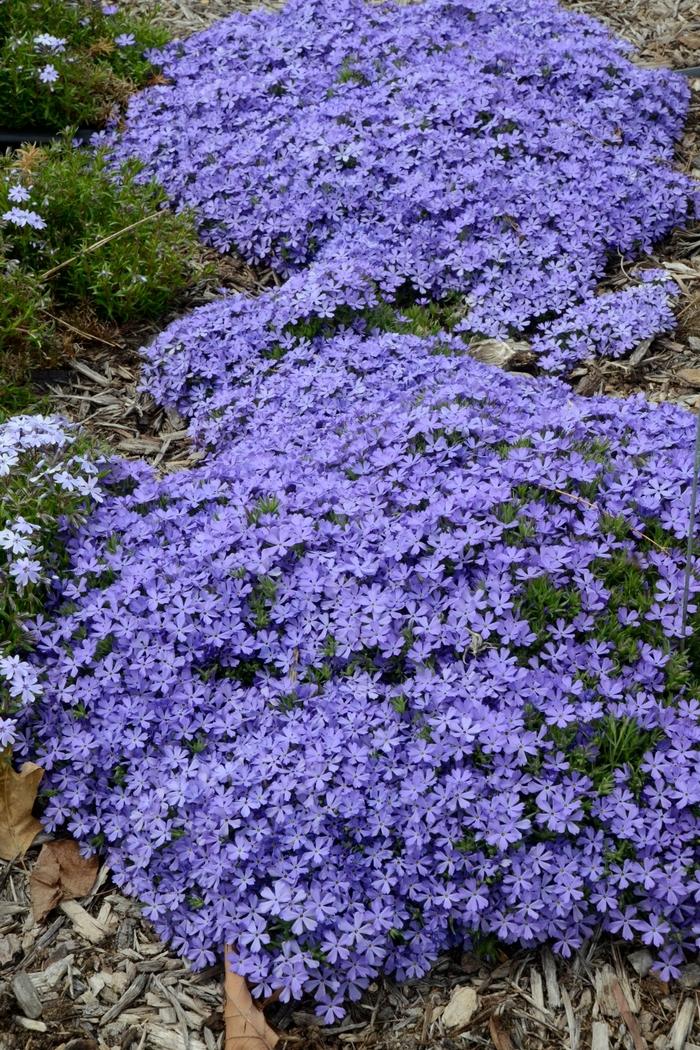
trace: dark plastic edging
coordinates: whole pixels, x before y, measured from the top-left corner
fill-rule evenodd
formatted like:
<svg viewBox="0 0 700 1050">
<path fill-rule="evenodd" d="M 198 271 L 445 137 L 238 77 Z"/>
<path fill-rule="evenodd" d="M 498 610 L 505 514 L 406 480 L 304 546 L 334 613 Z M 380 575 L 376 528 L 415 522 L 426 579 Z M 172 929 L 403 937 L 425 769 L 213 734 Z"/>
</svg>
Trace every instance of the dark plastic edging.
<svg viewBox="0 0 700 1050">
<path fill-rule="evenodd" d="M 0 130 L 0 149 L 17 148 L 25 144 L 46 145 L 63 137 L 63 132 L 46 129 L 31 128 L 16 130 Z M 73 134 L 73 139 L 78 141 L 82 144 L 87 144 L 98 129 L 94 128 L 80 128 Z"/>
</svg>

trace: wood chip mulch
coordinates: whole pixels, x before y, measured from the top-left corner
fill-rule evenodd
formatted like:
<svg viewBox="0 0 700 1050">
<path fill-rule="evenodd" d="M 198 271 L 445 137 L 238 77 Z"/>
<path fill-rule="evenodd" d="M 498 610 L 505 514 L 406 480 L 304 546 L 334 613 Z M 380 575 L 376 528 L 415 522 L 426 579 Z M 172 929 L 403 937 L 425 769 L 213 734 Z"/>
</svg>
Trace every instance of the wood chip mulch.
<svg viewBox="0 0 700 1050">
<path fill-rule="evenodd" d="M 279 9 L 285 0 L 156 0 L 123 0 L 122 7 L 126 8 L 142 17 L 151 18 L 165 27 L 174 38 L 182 38 L 200 30 L 235 11 L 248 12 L 261 7 L 271 10 Z"/>
<path fill-rule="evenodd" d="M 681 980 L 669 986 L 651 974 L 652 957 L 647 950 L 608 942 L 592 943 L 568 962 L 555 959 L 549 951 L 519 952 L 486 963 L 471 954 L 452 953 L 441 958 L 426 978 L 399 985 L 387 980 L 377 982 L 338 1025 L 321 1027 L 307 1004 L 272 1004 L 266 1016 L 280 1036 L 280 1047 L 316 1050 L 402 1050 L 494 1047 L 502 1050 L 700 1050 L 700 964 L 688 964 Z M 112 886 L 104 866 L 88 899 L 62 902 L 40 925 L 32 917 L 27 880 L 38 851 L 35 845 L 24 861 L 5 866 L 0 881 L 0 1050 L 223 1050 L 222 966 L 194 974 L 159 941 L 138 907 Z"/>
</svg>

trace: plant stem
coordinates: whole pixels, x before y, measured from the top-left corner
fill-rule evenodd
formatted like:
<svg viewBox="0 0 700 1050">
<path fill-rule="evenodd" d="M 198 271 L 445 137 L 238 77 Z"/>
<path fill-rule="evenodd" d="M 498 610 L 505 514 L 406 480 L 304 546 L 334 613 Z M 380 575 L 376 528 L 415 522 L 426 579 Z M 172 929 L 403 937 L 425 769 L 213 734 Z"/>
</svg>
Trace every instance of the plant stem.
<svg viewBox="0 0 700 1050">
<path fill-rule="evenodd" d="M 150 214 L 123 228 L 103 238 L 82 250 L 78 253 L 41 274 L 38 275 L 38 280 L 43 281 L 47 280 L 70 265 L 78 259 L 85 255 L 95 251 L 105 245 L 147 222 L 164 214 L 164 209 Z"/>
</svg>

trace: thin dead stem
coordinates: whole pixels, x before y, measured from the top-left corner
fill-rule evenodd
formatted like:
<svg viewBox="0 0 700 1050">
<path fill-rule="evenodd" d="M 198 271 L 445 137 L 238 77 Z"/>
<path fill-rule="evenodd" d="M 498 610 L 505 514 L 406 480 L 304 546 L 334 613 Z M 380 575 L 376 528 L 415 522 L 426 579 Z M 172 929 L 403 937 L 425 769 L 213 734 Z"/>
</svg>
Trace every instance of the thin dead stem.
<svg viewBox="0 0 700 1050">
<path fill-rule="evenodd" d="M 600 507 L 595 503 L 585 498 L 573 493 L 568 492 L 555 487 L 543 486 L 549 491 L 551 491 L 561 496 L 566 497 L 589 508 L 602 513 Z M 648 542 L 661 552 L 668 552 L 669 548 L 660 544 L 645 533 L 627 522 L 627 524 L 630 530 L 638 537 Z"/>
<path fill-rule="evenodd" d="M 164 214 L 164 211 L 158 211 L 152 213 L 109 235 L 88 246 L 73 256 L 39 275 L 38 280 L 43 281 L 48 280 L 60 272 L 85 255 L 93 252 L 140 226 Z"/>
<path fill-rule="evenodd" d="M 90 332 L 88 332 L 66 321 L 59 316 L 53 314 L 47 310 L 41 311 L 53 321 L 61 325 L 82 338 L 99 343 L 111 348 L 120 350 L 124 349 L 123 345 L 111 341 Z"/>
</svg>

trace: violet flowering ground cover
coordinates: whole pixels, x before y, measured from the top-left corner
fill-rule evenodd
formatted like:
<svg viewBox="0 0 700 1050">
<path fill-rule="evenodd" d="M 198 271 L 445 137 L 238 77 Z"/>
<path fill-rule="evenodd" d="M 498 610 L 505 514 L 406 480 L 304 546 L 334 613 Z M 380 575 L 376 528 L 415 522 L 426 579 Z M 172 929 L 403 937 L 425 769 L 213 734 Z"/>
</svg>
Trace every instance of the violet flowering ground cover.
<svg viewBox="0 0 700 1050">
<path fill-rule="evenodd" d="M 535 0 L 437 0 L 402 8 L 295 0 L 278 16 L 233 17 L 164 54 L 165 84 L 131 101 L 125 133 L 111 139 L 117 158 L 136 154 L 180 206 L 194 206 L 208 241 L 275 264 L 287 281 L 258 299 L 228 296 L 174 322 L 147 350 L 146 384 L 160 403 L 178 405 L 209 454 L 198 469 L 160 479 L 141 464 L 114 463 L 103 501 L 68 544 L 69 567 L 46 614 L 29 626 L 39 696 L 18 723 L 18 748 L 47 768 L 46 822 L 106 851 L 117 882 L 141 900 L 160 933 L 197 966 L 209 963 L 225 941 L 235 945 L 235 965 L 260 994 L 313 995 L 320 1015 L 331 1021 L 382 971 L 404 978 L 424 973 L 444 947 L 491 939 L 571 953 L 598 929 L 652 946 L 661 974 L 672 977 L 700 937 L 700 726 L 697 571 L 691 581 L 688 627 L 681 618 L 694 418 L 672 406 L 576 397 L 557 379 L 512 377 L 473 362 L 464 343 L 481 335 L 528 335 L 546 367 L 562 372 L 591 350 L 618 355 L 672 320 L 666 275 L 649 270 L 620 294 L 594 295 L 610 252 L 640 253 L 688 213 L 691 185 L 670 166 L 685 107 L 685 87 L 670 73 L 637 69 L 597 24 Z"/>
<path fill-rule="evenodd" d="M 65 535 L 79 526 L 101 498 L 99 461 L 86 455 L 85 442 L 74 432 L 55 417 L 17 415 L 0 424 L 0 483 L 2 487 L 0 506 L 0 751 L 4 752 L 14 741 L 17 711 L 35 701 L 41 692 L 38 669 L 29 661 L 22 623 L 42 610 L 51 590 L 59 585 L 60 575 L 66 567 Z"/>
<path fill-rule="evenodd" d="M 235 965 L 262 995 L 281 988 L 283 999 L 312 994 L 324 1019 L 336 1018 L 381 970 L 403 978 L 423 974 L 444 947 L 490 936 L 526 946 L 548 941 L 567 955 L 598 928 L 654 947 L 663 974 L 672 975 L 698 937 L 699 728 L 696 647 L 678 653 L 694 420 L 688 413 L 635 400 L 578 399 L 559 381 L 516 379 L 466 357 L 462 341 L 348 331 L 250 364 L 231 411 L 229 442 L 195 471 L 159 479 L 141 465 L 115 466 L 110 495 L 70 545 L 71 567 L 53 614 L 32 629 L 43 694 L 22 725 L 23 747 L 48 770 L 47 822 L 106 850 L 117 882 L 140 899 L 160 932 L 197 965 L 209 963 L 224 940 L 236 945 Z"/>
<path fill-rule="evenodd" d="M 365 281 L 373 297 L 400 302 L 462 296 L 464 308 L 455 328 L 468 334 L 533 336 L 545 367 L 562 372 L 587 353 L 619 355 L 629 342 L 609 331 L 609 315 L 624 313 L 633 337 L 638 328 L 660 332 L 673 325 L 667 297 L 660 286 L 599 303 L 592 295 L 611 255 L 644 253 L 694 208 L 692 183 L 670 166 L 687 107 L 688 89 L 682 78 L 668 71 L 637 68 L 627 57 L 629 48 L 593 20 L 566 11 L 548 0 L 425 0 L 424 4 L 376 6 L 349 0 L 329 6 L 319 0 L 292 0 L 280 14 L 235 15 L 153 56 L 171 83 L 151 88 L 130 100 L 125 131 L 110 136 L 117 158 L 136 156 L 145 164 L 144 177 L 158 177 L 177 206 L 195 208 L 203 237 L 222 251 L 234 248 L 251 260 L 265 260 L 286 276 L 319 264 L 318 284 L 327 283 L 329 262 L 337 280 Z M 561 316 L 577 321 L 569 335 L 556 331 Z"/>
<path fill-rule="evenodd" d="M 398 309 L 377 295 L 376 284 L 361 270 L 364 242 L 354 246 L 351 257 L 334 258 L 324 251 L 309 268 L 290 277 L 284 284 L 253 299 L 239 294 L 223 297 L 174 321 L 143 351 L 144 363 L 143 384 L 159 402 L 177 407 L 189 420 L 194 435 L 214 449 L 226 444 L 235 419 L 229 408 L 240 396 L 240 385 L 247 387 L 260 368 L 297 348 L 325 354 L 326 341 L 349 326 L 366 333 L 393 332 L 423 336 L 441 333 L 459 338 L 467 348 L 481 339 L 459 331 L 464 307 L 454 296 L 440 303 L 411 303 Z M 543 364 L 557 370 L 598 349 L 618 358 L 658 330 L 675 324 L 669 299 L 675 286 L 664 270 L 642 270 L 638 284 L 623 291 L 588 297 L 545 324 L 532 345 Z"/>
</svg>

